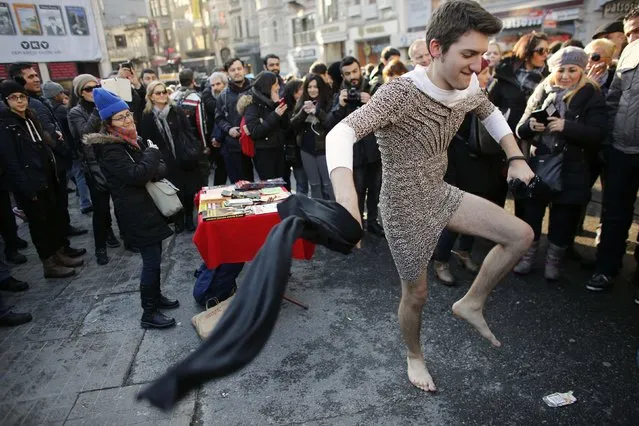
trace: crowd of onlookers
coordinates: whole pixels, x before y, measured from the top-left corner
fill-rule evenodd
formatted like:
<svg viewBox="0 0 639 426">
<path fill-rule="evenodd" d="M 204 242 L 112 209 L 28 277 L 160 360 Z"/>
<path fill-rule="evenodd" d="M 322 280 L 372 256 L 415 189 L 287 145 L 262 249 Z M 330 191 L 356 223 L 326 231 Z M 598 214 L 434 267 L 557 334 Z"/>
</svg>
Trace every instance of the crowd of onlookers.
<svg viewBox="0 0 639 426">
<path fill-rule="evenodd" d="M 20 252 L 28 243 L 18 237 L 15 215 L 26 221 L 46 278 L 71 277 L 82 264 L 86 250 L 72 247 L 68 238 L 88 232 L 72 225 L 68 210 L 68 181 L 73 182 L 82 214 L 91 214 L 96 263 L 103 266 L 109 262 L 108 249 L 124 245 L 127 250 L 140 253 L 143 263 L 141 286 L 144 327 L 168 327 L 175 322 L 158 311 L 180 306 L 160 293 L 161 241 L 173 232 L 194 232 L 196 224 L 192 197 L 212 179 L 215 185 L 244 180 L 283 178 L 295 193 L 325 200 L 334 199 L 325 157 L 325 137 L 332 127 L 370 100 L 380 86 L 406 73 L 412 67 L 427 69 L 431 60 L 426 40 L 415 41 L 408 50 L 410 64 L 402 62 L 400 51 L 391 47 L 382 50 L 379 64 L 363 64 L 350 55 L 333 64 L 315 63 L 302 79 L 280 76 L 280 60 L 275 54 L 264 57 L 264 71 L 249 77 L 243 60 L 234 57 L 199 85 L 191 69 L 182 69 L 177 87 L 160 82 L 154 69 L 134 70 L 130 62 L 121 65 L 116 75 L 131 82 L 125 101 L 102 88 L 100 78 L 85 73 L 76 77 L 69 91 L 56 82 L 42 83 L 36 70 L 29 63 L 10 66 L 10 78 L 2 83 L 0 111 L 1 168 L 0 201 L 2 251 L 8 261 L 17 264 L 28 261 Z M 503 113 L 535 171 L 542 177 L 544 161 L 559 159 L 561 180 L 546 179 L 553 190 L 551 197 L 515 199 L 515 214 L 530 224 L 535 233 L 535 242 L 515 268 L 515 274 L 532 273 L 540 247 L 541 223 L 548 208 L 550 212 L 544 275 L 549 280 L 560 279 L 562 261 L 569 256 L 595 268 L 586 288 L 596 292 L 610 287 L 620 268 L 639 184 L 639 90 L 635 80 L 639 58 L 639 9 L 633 10 L 623 20 L 601 27 L 585 47 L 578 40 L 552 41 L 545 33 L 526 33 L 509 49 L 496 41 L 490 41 L 477 79 L 488 97 Z M 446 182 L 503 206 L 508 192 L 505 157 L 474 115 L 469 114 L 449 147 Z M 381 157 L 374 134 L 369 134 L 353 146 L 354 177 L 364 229 L 383 238 L 383 225 L 377 218 L 382 175 Z M 473 237 L 443 231 L 433 260 L 436 275 L 443 284 L 454 285 L 455 277 L 449 264 L 453 254 L 467 270 L 477 271 L 479 266 L 471 256 Z M 596 261 L 588 263 L 573 246 L 582 226 L 593 185 L 600 178 L 603 188 L 603 206 Z M 166 219 L 160 214 L 143 188 L 146 184 L 165 177 L 178 188 L 183 211 Z M 13 278 L 3 262 L 0 290 L 25 291 L 27 284 Z M 1 304 L 0 322 L 5 326 L 28 322 L 30 315 L 13 313 Z M 539 120 L 538 112 L 552 107 L 555 112 L 546 120 Z M 120 235 L 113 231 L 112 203 Z"/>
</svg>

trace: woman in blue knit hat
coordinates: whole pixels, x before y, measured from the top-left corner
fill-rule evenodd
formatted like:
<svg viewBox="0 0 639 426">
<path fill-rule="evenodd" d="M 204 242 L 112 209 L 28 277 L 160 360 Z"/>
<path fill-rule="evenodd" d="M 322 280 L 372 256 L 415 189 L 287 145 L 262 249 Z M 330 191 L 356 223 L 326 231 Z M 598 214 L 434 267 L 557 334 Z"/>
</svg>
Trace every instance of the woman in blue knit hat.
<svg viewBox="0 0 639 426">
<path fill-rule="evenodd" d="M 102 133 L 88 134 L 83 143 L 93 146 L 98 161 L 112 195 L 115 211 L 125 244 L 139 248 L 143 263 L 140 281 L 140 289 L 143 312 L 140 325 L 145 328 L 167 328 L 175 325 L 175 320 L 164 315 L 159 309 L 173 309 L 179 306 L 178 300 L 168 300 L 160 291 L 162 241 L 173 234 L 145 187 L 148 182 L 159 180 L 166 175 L 166 167 L 157 146 L 149 140 L 144 142 L 138 137 L 133 115 L 126 103 L 115 95 L 101 88 L 93 89 L 94 102 L 102 121 Z"/>
</svg>

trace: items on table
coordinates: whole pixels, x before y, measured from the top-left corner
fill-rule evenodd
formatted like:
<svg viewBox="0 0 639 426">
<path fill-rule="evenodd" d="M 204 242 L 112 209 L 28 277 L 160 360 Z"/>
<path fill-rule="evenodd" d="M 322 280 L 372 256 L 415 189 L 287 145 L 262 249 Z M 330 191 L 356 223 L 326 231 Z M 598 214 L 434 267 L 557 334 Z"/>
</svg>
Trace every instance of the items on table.
<svg viewBox="0 0 639 426">
<path fill-rule="evenodd" d="M 277 211 L 276 204 L 291 195 L 283 186 L 265 186 L 259 189 L 243 190 L 244 191 L 237 190 L 237 184 L 229 186 L 204 187 L 200 193 L 199 198 L 199 207 L 198 211 L 202 216 L 202 220 L 206 221 L 224 219 L 256 214 L 273 213 Z M 269 185 L 279 180 L 274 179 L 270 181 L 255 183 Z"/>
</svg>

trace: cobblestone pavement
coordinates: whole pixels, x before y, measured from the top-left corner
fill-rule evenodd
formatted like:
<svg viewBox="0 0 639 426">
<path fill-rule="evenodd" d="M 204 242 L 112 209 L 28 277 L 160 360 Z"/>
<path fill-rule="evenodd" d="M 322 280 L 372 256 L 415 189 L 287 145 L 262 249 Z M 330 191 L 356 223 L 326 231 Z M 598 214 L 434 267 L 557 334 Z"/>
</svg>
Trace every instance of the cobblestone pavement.
<svg viewBox="0 0 639 426">
<path fill-rule="evenodd" d="M 179 297 L 182 307 L 172 312 L 179 326 L 163 331 L 141 329 L 138 284 L 140 257 L 120 249 L 110 250 L 111 263 L 100 268 L 94 261 L 91 234 L 71 239 L 74 247 L 87 247 L 86 264 L 76 277 L 66 280 L 45 280 L 32 244 L 25 252 L 30 262 L 12 269 L 15 277 L 28 281 L 31 288 L 23 294 L 2 293 L 17 310 L 33 312 L 34 321 L 21 327 L 0 329 L 0 425 L 114 425 L 137 424 L 162 425 L 248 425 L 277 424 L 348 425 L 391 424 L 584 424 L 630 424 L 639 418 L 639 378 L 637 360 L 639 307 L 632 304 L 632 258 L 627 256 L 624 272 L 611 293 L 591 294 L 582 287 L 590 272 L 568 261 L 565 280 L 555 285 L 544 281 L 539 271 L 526 278 L 509 276 L 490 299 L 486 317 L 505 347 L 495 350 L 449 312 L 451 304 L 465 292 L 473 276 L 453 266 L 460 279 L 459 287 L 445 287 L 433 281 L 422 326 L 427 360 L 440 392 L 430 396 L 410 386 L 405 376 L 405 362 L 395 314 L 399 300 L 399 282 L 385 240 L 366 235 L 362 250 L 347 257 L 319 248 L 313 261 L 294 263 L 289 293 L 312 306 L 308 312 L 286 302 L 271 340 L 256 361 L 233 376 L 206 385 L 190 395 L 171 412 L 164 413 L 134 400 L 140 389 L 200 344 L 189 319 L 200 310 L 192 299 L 193 271 L 201 262 L 188 233 L 166 240 L 163 263 L 163 287 L 168 295 Z M 548 393 L 573 390 L 578 403 L 562 408 L 548 409 L 540 398 Z M 579 238 L 579 250 L 592 257 L 592 233 Z M 73 208 L 72 223 L 90 229 L 90 219 Z M 479 260 L 489 245 L 479 243 L 475 255 Z M 593 232 L 597 222 L 590 216 L 586 227 Z M 26 225 L 20 224 L 20 235 L 28 239 Z M 592 204 L 590 214 L 596 214 L 598 205 Z"/>
</svg>

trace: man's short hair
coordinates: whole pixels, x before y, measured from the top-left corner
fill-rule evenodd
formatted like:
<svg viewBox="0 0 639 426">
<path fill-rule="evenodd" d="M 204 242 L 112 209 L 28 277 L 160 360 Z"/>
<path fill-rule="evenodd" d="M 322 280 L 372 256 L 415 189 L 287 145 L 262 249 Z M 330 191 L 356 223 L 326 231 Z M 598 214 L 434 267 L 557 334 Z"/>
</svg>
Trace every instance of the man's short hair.
<svg viewBox="0 0 639 426">
<path fill-rule="evenodd" d="M 340 71 L 343 67 L 348 66 L 349 66 L 355 63 L 359 66 L 357 67 L 361 67 L 360 63 L 355 57 L 351 56 L 347 56 L 343 58 L 340 64 Z"/>
<path fill-rule="evenodd" d="M 224 63 L 224 71 L 228 72 L 228 71 L 233 64 L 238 61 L 243 65 L 241 66 L 245 66 L 245 63 L 238 57 L 234 57 L 229 59 Z"/>
<path fill-rule="evenodd" d="M 140 74 L 140 78 L 143 78 L 145 74 L 152 74 L 157 75 L 157 73 L 155 70 L 148 68 L 144 69 L 143 69 Z"/>
<path fill-rule="evenodd" d="M 17 77 L 22 77 L 22 74 L 23 70 L 28 69 L 33 69 L 33 64 L 27 63 L 14 63 L 16 64 L 12 64 L 9 68 L 9 75 L 11 79 L 15 79 Z"/>
<path fill-rule="evenodd" d="M 184 68 L 179 74 L 179 81 L 181 86 L 188 86 L 194 83 L 194 73 L 192 69 L 188 68 Z"/>
<path fill-rule="evenodd" d="M 624 17 L 624 22 L 626 22 L 638 17 L 639 17 L 639 6 L 636 6 L 627 13 Z"/>
<path fill-rule="evenodd" d="M 280 59 L 277 55 L 273 54 L 267 54 L 264 58 L 263 63 L 266 68 L 269 59 L 277 59 L 279 62 L 280 60 Z"/>
<path fill-rule="evenodd" d="M 326 64 L 321 62 L 316 62 L 311 65 L 310 69 L 310 73 L 313 74 L 320 75 L 324 74 L 328 72 L 328 68 Z"/>
<path fill-rule="evenodd" d="M 383 49 L 381 53 L 381 57 L 386 61 L 391 60 L 389 59 L 393 56 L 401 56 L 401 54 L 399 50 L 393 47 L 389 46 L 387 46 L 387 47 Z"/>
<path fill-rule="evenodd" d="M 423 39 L 418 39 L 414 41 L 413 41 L 409 48 L 408 49 L 408 54 L 410 59 L 412 60 L 413 58 L 414 52 L 418 45 L 422 43 L 426 44 L 427 45 L 425 40 Z"/>
<path fill-rule="evenodd" d="M 440 43 L 443 54 L 465 34 L 469 31 L 475 31 L 489 36 L 493 36 L 501 31 L 503 25 L 501 20 L 491 14 L 476 2 L 471 0 L 449 0 L 439 6 L 436 11 L 432 14 L 426 33 L 426 41 L 429 47 L 430 53 L 430 41 L 436 40 Z"/>
</svg>

